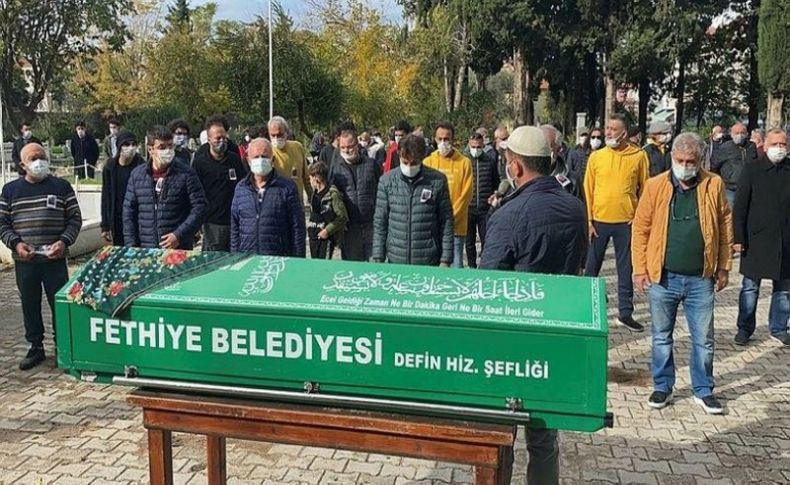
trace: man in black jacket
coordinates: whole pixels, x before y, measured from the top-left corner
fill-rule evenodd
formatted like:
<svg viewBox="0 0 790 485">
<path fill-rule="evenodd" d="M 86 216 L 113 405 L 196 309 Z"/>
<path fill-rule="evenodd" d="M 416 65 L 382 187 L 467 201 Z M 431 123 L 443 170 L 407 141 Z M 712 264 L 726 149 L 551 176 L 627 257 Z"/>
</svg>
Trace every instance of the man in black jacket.
<svg viewBox="0 0 790 485">
<path fill-rule="evenodd" d="M 725 195 L 732 208 L 735 202 L 735 196 L 740 176 L 745 166 L 758 159 L 756 146 L 748 139 L 746 126 L 741 123 L 737 123 L 730 129 L 731 140 L 725 142 L 717 152 L 713 156 L 711 160 L 711 171 L 720 175 L 723 179 L 725 183 Z"/>
<path fill-rule="evenodd" d="M 41 144 L 42 142 L 37 138 L 33 136 L 31 122 L 24 121 L 19 125 L 20 136 L 13 142 L 11 155 L 14 166 L 20 176 L 25 176 L 26 172 L 21 166 L 21 151 L 24 146 L 30 143 L 34 143 Z"/>
<path fill-rule="evenodd" d="M 342 260 L 359 261 L 369 261 L 372 255 L 373 235 L 373 223 L 379 179 L 381 175 L 381 170 L 378 164 L 367 156 L 366 151 L 360 148 L 355 130 L 347 130 L 342 132 L 338 138 L 338 146 L 336 152 L 341 159 L 334 162 L 330 169 L 329 176 L 329 184 L 338 187 L 343 193 L 349 219 L 341 252 Z"/>
<path fill-rule="evenodd" d="M 75 134 L 71 137 L 70 149 L 74 164 L 74 173 L 76 178 L 91 179 L 95 177 L 95 169 L 99 155 L 99 147 L 94 137 L 88 133 L 86 125 L 84 121 L 78 121 L 75 125 Z"/>
<path fill-rule="evenodd" d="M 146 163 L 137 150 L 137 141 L 134 134 L 126 130 L 122 130 L 114 136 L 117 146 L 115 150 L 116 156 L 109 159 L 102 170 L 102 187 L 101 224 L 102 238 L 109 244 L 117 246 L 124 246 L 123 215 L 123 204 L 132 171 L 137 167 Z"/>
<path fill-rule="evenodd" d="M 224 121 L 221 117 L 213 116 L 206 121 L 206 128 L 208 135 L 208 143 L 200 147 L 196 153 L 192 166 L 201 182 L 208 201 L 208 210 L 206 219 L 203 225 L 203 239 L 202 250 L 207 251 L 230 251 L 230 211 L 236 186 L 247 174 L 246 166 L 242 162 L 238 154 L 228 149 L 227 138 Z"/>
<path fill-rule="evenodd" d="M 738 330 L 735 340 L 736 344 L 745 345 L 756 329 L 756 310 L 761 279 L 772 279 L 773 289 L 769 314 L 769 328 L 772 338 L 786 346 L 790 344 L 788 332 L 788 321 L 790 317 L 790 220 L 787 209 L 790 204 L 790 161 L 787 157 L 787 134 L 782 129 L 774 129 L 768 133 L 765 143 L 766 153 L 762 158 L 745 166 L 738 184 L 733 217 L 734 233 L 734 251 L 742 254 L 740 270 L 744 277 L 739 299 Z"/>
<path fill-rule="evenodd" d="M 672 162 L 670 146 L 672 127 L 668 122 L 662 121 L 654 121 L 649 126 L 647 131 L 648 141 L 642 148 L 648 156 L 649 163 L 650 177 L 652 177 L 671 169 Z"/>
<path fill-rule="evenodd" d="M 502 201 L 502 206 L 491 217 L 488 232 L 488 242 L 482 253 L 480 267 L 486 269 L 553 274 L 577 275 L 584 257 L 587 234 L 587 224 L 585 210 L 580 200 L 566 192 L 555 178 L 551 176 L 551 149 L 542 131 L 536 127 L 521 126 L 510 135 L 505 153 L 507 177 L 514 191 Z M 527 483 L 559 483 L 559 449 L 556 430 L 527 427 L 528 458 Z"/>
<path fill-rule="evenodd" d="M 170 122 L 168 126 L 169 129 L 173 135 L 176 157 L 175 159 L 191 166 L 194 154 L 189 147 L 190 125 L 183 119 L 179 118 Z"/>
<path fill-rule="evenodd" d="M 466 247 L 467 260 L 470 268 L 477 268 L 477 256 L 476 241 L 479 234 L 482 249 L 485 245 L 486 229 L 490 207 L 488 200 L 497 189 L 500 181 L 495 150 L 485 150 L 485 137 L 478 131 L 470 137 L 467 149 L 464 151 L 464 155 L 470 159 L 473 173 L 473 190 L 468 212 Z"/>
</svg>

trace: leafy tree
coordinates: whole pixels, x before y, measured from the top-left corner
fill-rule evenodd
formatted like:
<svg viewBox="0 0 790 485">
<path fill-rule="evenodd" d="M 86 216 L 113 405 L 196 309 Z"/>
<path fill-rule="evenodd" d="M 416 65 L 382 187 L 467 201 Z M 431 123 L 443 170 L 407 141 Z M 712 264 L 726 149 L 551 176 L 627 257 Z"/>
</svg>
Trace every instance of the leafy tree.
<svg viewBox="0 0 790 485">
<path fill-rule="evenodd" d="M 66 80 L 69 65 L 81 55 L 95 53 L 103 46 L 113 50 L 121 48 L 129 35 L 123 21 L 123 16 L 133 13 L 132 2 L 128 0 L 60 0 L 56 2 L 41 0 L 3 0 L 0 16 L 0 94 L 12 121 L 33 118 L 37 107 L 48 93 L 60 93 Z M 31 89 L 21 94 L 18 83 L 23 69 L 28 68 L 27 81 Z"/>
<path fill-rule="evenodd" d="M 766 89 L 768 96 L 768 113 L 766 126 L 771 127 L 782 126 L 784 113 L 783 106 L 784 99 L 790 92 L 790 70 L 787 64 L 787 57 L 790 50 L 790 41 L 787 37 L 790 33 L 790 4 L 785 0 L 763 0 L 760 10 L 758 30 L 758 71 L 761 84 Z"/>
<path fill-rule="evenodd" d="M 172 6 L 168 6 L 168 11 L 166 19 L 171 29 L 184 29 L 189 30 L 191 27 L 191 22 L 192 10 L 189 6 L 189 0 L 175 0 Z"/>
</svg>

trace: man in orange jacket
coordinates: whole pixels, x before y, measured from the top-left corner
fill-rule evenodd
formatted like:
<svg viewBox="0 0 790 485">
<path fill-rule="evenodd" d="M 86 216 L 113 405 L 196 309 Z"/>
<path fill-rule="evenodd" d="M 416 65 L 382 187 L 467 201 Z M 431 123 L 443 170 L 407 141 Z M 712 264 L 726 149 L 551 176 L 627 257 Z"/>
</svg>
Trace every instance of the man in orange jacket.
<svg viewBox="0 0 790 485">
<path fill-rule="evenodd" d="M 725 196 L 724 183 L 720 177 L 699 168 L 704 157 L 705 144 L 695 133 L 682 133 L 675 139 L 672 149 L 672 169 L 648 180 L 633 221 L 632 256 L 635 286 L 642 291 L 649 290 L 652 330 L 652 371 L 654 390 L 648 401 L 649 406 L 656 409 L 664 408 L 671 400 L 675 379 L 673 335 L 678 307 L 682 301 L 692 342 L 690 373 L 695 401 L 709 414 L 722 414 L 723 407 L 713 394 L 713 373 L 714 332 L 713 325 L 714 293 L 726 287 L 731 266 L 732 228 L 732 213 Z"/>
</svg>

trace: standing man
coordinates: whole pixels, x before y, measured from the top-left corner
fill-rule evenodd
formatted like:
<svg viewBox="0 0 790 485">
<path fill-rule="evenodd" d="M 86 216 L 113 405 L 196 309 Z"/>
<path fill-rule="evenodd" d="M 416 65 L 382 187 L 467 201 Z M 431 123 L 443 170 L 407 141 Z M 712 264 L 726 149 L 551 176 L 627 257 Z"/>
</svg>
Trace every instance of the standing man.
<svg viewBox="0 0 790 485">
<path fill-rule="evenodd" d="M 289 131 L 289 126 L 286 120 L 278 115 L 268 121 L 268 131 L 274 155 L 273 161 L 275 169 L 280 176 L 288 178 L 296 183 L 298 190 L 300 203 L 304 203 L 304 193 L 309 201 L 312 194 L 307 167 L 307 154 L 301 143 L 287 139 Z"/>
<path fill-rule="evenodd" d="M 601 148 L 603 144 L 604 136 L 603 131 L 599 128 L 594 128 L 590 131 L 588 139 L 583 139 L 579 146 L 570 152 L 567 163 L 570 177 L 574 179 L 579 186 L 582 186 L 584 180 L 589 157 L 591 153 Z"/>
<path fill-rule="evenodd" d="M 669 144 L 671 140 L 672 126 L 668 123 L 664 121 L 654 121 L 649 126 L 647 131 L 648 137 L 648 142 L 642 149 L 647 153 L 649 162 L 649 172 L 651 178 L 670 169 L 672 162 Z"/>
<path fill-rule="evenodd" d="M 428 167 L 438 170 L 446 176 L 450 198 L 453 207 L 454 227 L 454 246 L 452 267 L 457 268 L 463 268 L 463 254 L 465 246 L 465 241 L 468 230 L 467 226 L 469 203 L 473 194 L 473 175 L 470 161 L 453 147 L 455 132 L 454 126 L 446 121 L 438 124 L 435 133 L 435 139 L 438 149 L 425 159 L 424 164 Z"/>
<path fill-rule="evenodd" d="M 562 187 L 568 192 L 581 199 L 582 195 L 581 186 L 570 176 L 570 172 L 567 165 L 563 153 L 562 134 L 554 125 L 547 124 L 540 126 L 550 148 L 552 160 L 551 165 L 551 175 L 555 177 Z"/>
<path fill-rule="evenodd" d="M 29 143 L 20 150 L 21 166 L 25 171 L 25 176 L 10 182 L 4 186 L 0 195 L 0 239 L 13 253 L 17 286 L 21 299 L 26 339 L 30 344 L 30 350 L 18 366 L 22 371 L 33 368 L 45 359 L 43 343 L 45 330 L 41 313 L 42 285 L 54 319 L 55 294 L 68 281 L 67 258 L 67 248 L 75 242 L 82 225 L 81 213 L 74 191 L 68 182 L 49 175 L 49 163 L 44 148 L 37 143 Z"/>
<path fill-rule="evenodd" d="M 655 388 L 648 401 L 650 408 L 661 409 L 671 402 L 675 378 L 675 367 L 673 351 L 673 336 L 678 308 L 682 302 L 688 324 L 692 346 L 689 369 L 695 401 L 709 414 L 722 414 L 723 407 L 713 394 L 714 326 L 714 294 L 726 287 L 731 266 L 732 214 L 725 197 L 721 178 L 700 168 L 706 145 L 698 135 L 688 132 L 679 134 L 672 146 L 672 169 L 652 178 L 647 182 L 633 222 L 633 253 L 634 281 L 640 291 L 649 290 L 652 331 L 652 375 Z"/>
<path fill-rule="evenodd" d="M 366 151 L 360 148 L 355 131 L 350 130 L 342 132 L 339 137 L 337 150 L 342 160 L 334 163 L 329 171 L 329 185 L 337 187 L 344 195 L 344 199 L 348 215 L 348 223 L 341 251 L 342 259 L 350 261 L 369 261 L 372 256 L 373 234 L 373 223 L 378 185 L 381 174 L 380 169 L 376 162 L 368 157 Z"/>
<path fill-rule="evenodd" d="M 188 165 L 192 165 L 193 159 L 193 151 L 189 148 L 190 134 L 190 125 L 183 119 L 179 118 L 171 121 L 168 127 L 173 135 L 174 144 L 176 156 L 176 160 Z"/>
<path fill-rule="evenodd" d="M 446 177 L 442 173 L 423 164 L 425 140 L 418 135 L 407 135 L 399 141 L 400 150 L 399 154 L 400 167 L 383 175 L 379 183 L 374 219 L 373 261 L 406 264 L 449 267 L 453 257 L 453 216 Z"/>
<path fill-rule="evenodd" d="M 101 225 L 102 237 L 106 243 L 118 246 L 125 246 L 123 222 L 123 205 L 132 171 L 139 166 L 145 164 L 145 160 L 141 157 L 137 150 L 137 140 L 133 133 L 122 129 L 116 136 L 118 158 L 110 158 L 102 171 L 102 186 Z"/>
<path fill-rule="evenodd" d="M 620 114 L 612 114 L 606 127 L 606 146 L 590 155 L 584 181 L 584 189 L 589 225 L 590 246 L 585 271 L 586 276 L 599 276 L 609 239 L 613 240 L 615 250 L 618 285 L 618 322 L 630 330 L 637 332 L 643 331 L 644 327 L 633 318 L 633 294 L 631 244 L 631 223 L 634 217 L 638 201 L 648 178 L 648 159 L 644 151 L 628 142 L 628 125 L 625 117 Z"/>
<path fill-rule="evenodd" d="M 37 138 L 33 136 L 32 127 L 30 122 L 25 121 L 20 124 L 19 128 L 20 136 L 13 142 L 11 155 L 15 170 L 23 177 L 26 175 L 26 171 L 21 166 L 21 151 L 23 147 L 30 143 L 36 143 L 40 145 L 42 142 Z"/>
<path fill-rule="evenodd" d="M 716 156 L 716 154 L 720 149 L 724 142 L 724 129 L 719 125 L 715 125 L 712 129 L 708 147 L 704 164 L 704 168 L 708 170 L 710 169 L 712 159 Z"/>
<path fill-rule="evenodd" d="M 119 120 L 115 118 L 110 118 L 108 121 L 108 128 L 109 134 L 104 138 L 103 145 L 105 154 L 108 159 L 116 158 L 118 156 L 117 147 L 117 137 L 121 129 L 121 126 Z"/>
<path fill-rule="evenodd" d="M 735 201 L 735 194 L 740 176 L 745 166 L 758 159 L 756 146 L 747 137 L 747 129 L 745 125 L 741 123 L 737 123 L 730 129 L 731 140 L 725 142 L 711 160 L 711 170 L 721 176 L 725 183 L 727 200 L 733 208 Z"/>
<path fill-rule="evenodd" d="M 515 128 L 507 143 L 505 171 L 513 192 L 501 202 L 501 207 L 491 216 L 486 245 L 482 253 L 480 267 L 484 269 L 555 274 L 577 275 L 583 259 L 587 226 L 584 208 L 580 200 L 565 191 L 551 173 L 552 153 L 541 129 L 529 126 Z M 526 427 L 528 456 L 527 484 L 555 484 L 559 482 L 559 449 L 556 430 Z"/>
<path fill-rule="evenodd" d="M 205 193 L 197 176 L 191 167 L 175 160 L 175 154 L 172 135 L 168 129 L 162 126 L 154 126 L 147 134 L 148 163 L 134 169 L 131 173 L 123 207 L 124 241 L 126 246 L 134 247 L 191 250 L 194 245 L 195 236 L 205 219 L 207 210 Z"/>
<path fill-rule="evenodd" d="M 200 147 L 196 153 L 192 166 L 201 184 L 206 195 L 208 207 L 205 221 L 202 227 L 202 250 L 207 251 L 230 251 L 230 210 L 236 186 L 242 180 L 247 176 L 247 170 L 237 153 L 228 150 L 227 139 L 227 133 L 224 127 L 226 122 L 223 116 L 212 116 L 206 120 L 205 127 L 208 137 L 208 143 Z"/>
<path fill-rule="evenodd" d="M 76 178 L 93 179 L 95 175 L 95 169 L 99 155 L 99 149 L 98 144 L 93 136 L 87 132 L 85 121 L 78 121 L 75 126 L 75 135 L 71 138 L 70 149 L 74 162 L 74 173 Z"/>
<path fill-rule="evenodd" d="M 471 200 L 468 210 L 466 249 L 468 263 L 470 268 L 477 268 L 477 254 L 476 241 L 479 234 L 481 244 L 481 251 L 485 244 L 487 221 L 490 208 L 489 199 L 499 186 L 500 181 L 494 149 L 485 152 L 485 138 L 478 132 L 470 137 L 467 148 L 464 153 L 471 161 L 474 182 Z"/>
<path fill-rule="evenodd" d="M 396 125 L 394 129 L 394 137 L 393 142 L 391 142 L 387 149 L 384 163 L 381 172 L 386 173 L 395 168 L 398 168 L 400 164 L 398 159 L 399 151 L 399 143 L 404 137 L 412 132 L 412 127 L 406 120 L 400 120 Z"/>
<path fill-rule="evenodd" d="M 273 149 L 270 142 L 262 138 L 251 140 L 248 149 L 248 156 L 250 163 L 250 173 L 236 187 L 231 209 L 231 252 L 245 252 L 259 255 L 305 257 L 306 249 L 306 229 L 304 207 L 301 200 L 302 192 L 298 191 L 296 183 L 289 177 L 282 176 L 273 168 Z"/>
<path fill-rule="evenodd" d="M 790 317 L 790 219 L 787 214 L 790 203 L 790 161 L 787 157 L 788 135 L 783 129 L 773 129 L 767 134 L 765 143 L 766 155 L 755 162 L 745 166 L 737 189 L 734 211 L 734 226 L 735 240 L 734 251 L 742 255 L 740 269 L 744 277 L 739 299 L 738 328 L 734 343 L 745 346 L 756 329 L 756 310 L 761 279 L 772 279 L 773 289 L 769 313 L 769 329 L 772 338 L 785 346 L 790 345 L 788 333 L 788 321 Z"/>
</svg>

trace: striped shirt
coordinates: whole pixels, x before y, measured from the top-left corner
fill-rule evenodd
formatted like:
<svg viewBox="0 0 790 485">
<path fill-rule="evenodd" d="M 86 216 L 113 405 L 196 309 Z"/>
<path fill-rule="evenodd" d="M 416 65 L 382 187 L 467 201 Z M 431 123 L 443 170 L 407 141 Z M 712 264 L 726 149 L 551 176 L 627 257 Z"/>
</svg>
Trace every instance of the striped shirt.
<svg viewBox="0 0 790 485">
<path fill-rule="evenodd" d="M 0 240 L 13 251 L 15 259 L 17 243 L 24 242 L 36 248 L 45 245 L 50 245 L 58 241 L 64 242 L 67 247 L 75 243 L 82 225 L 82 218 L 78 202 L 73 189 L 68 182 L 53 176 L 49 176 L 40 182 L 32 184 L 23 177 L 8 183 L 4 186 L 0 195 Z M 37 255 L 35 260 L 45 260 L 45 257 Z"/>
</svg>

